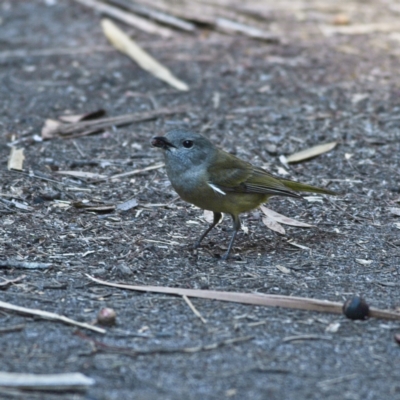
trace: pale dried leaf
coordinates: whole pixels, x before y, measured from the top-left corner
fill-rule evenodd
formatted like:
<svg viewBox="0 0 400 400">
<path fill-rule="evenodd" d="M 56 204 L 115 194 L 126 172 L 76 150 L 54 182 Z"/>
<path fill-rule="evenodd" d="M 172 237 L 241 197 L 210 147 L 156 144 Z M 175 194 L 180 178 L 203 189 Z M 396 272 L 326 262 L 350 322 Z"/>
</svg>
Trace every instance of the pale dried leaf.
<svg viewBox="0 0 400 400">
<path fill-rule="evenodd" d="M 394 226 L 398 229 L 400 229 L 400 223 L 394 223 Z"/>
<path fill-rule="evenodd" d="M 17 149 L 16 147 L 12 147 L 7 166 L 9 171 L 10 170 L 17 170 L 22 171 L 23 169 L 23 163 L 25 158 L 24 154 L 24 150 L 23 148 Z"/>
<path fill-rule="evenodd" d="M 359 259 L 355 259 L 356 262 L 362 265 L 369 265 L 374 262 L 372 261 L 374 260 Z"/>
<path fill-rule="evenodd" d="M 273 219 L 269 217 L 263 217 L 262 220 L 265 226 L 272 230 L 281 234 L 285 234 L 285 230 L 283 226 Z"/>
<path fill-rule="evenodd" d="M 280 271 L 283 273 L 288 274 L 291 272 L 290 269 L 289 269 L 286 267 L 279 265 L 274 266 Z"/>
<path fill-rule="evenodd" d="M 259 206 L 262 211 L 268 218 L 273 220 L 279 223 L 292 226 L 310 228 L 316 226 L 302 222 L 292 219 L 276 212 L 264 206 Z"/>
<path fill-rule="evenodd" d="M 115 47 L 120 51 L 126 54 L 135 61 L 136 61 L 141 68 L 152 74 L 159 79 L 164 81 L 173 87 L 179 90 L 185 91 L 189 90 L 188 85 L 174 76 L 167 68 L 162 65 L 140 47 L 110 20 L 104 18 L 101 23 L 105 35 L 113 45 Z"/>
<path fill-rule="evenodd" d="M 123 211 L 126 211 L 131 209 L 137 206 L 138 205 L 138 201 L 135 199 L 131 199 L 127 201 L 125 201 L 125 202 L 118 205 L 117 205 L 116 209 Z"/>
<path fill-rule="evenodd" d="M 59 122 L 60 121 L 50 119 L 46 119 L 43 127 L 41 133 L 42 139 L 51 139 L 57 136 L 58 136 L 58 132 L 61 125 L 62 127 L 63 123 Z"/>
<path fill-rule="evenodd" d="M 390 210 L 389 211 L 393 214 L 397 216 L 400 216 L 400 208 L 392 207 L 388 209 Z"/>
<path fill-rule="evenodd" d="M 293 154 L 289 156 L 286 158 L 288 163 L 293 163 L 303 161 L 317 156 L 330 151 L 331 150 L 337 145 L 337 142 L 329 142 L 331 143 L 327 143 L 309 148 Z"/>
<path fill-rule="evenodd" d="M 88 172 L 82 171 L 57 171 L 58 174 L 70 176 L 78 178 L 93 179 L 106 179 L 107 177 L 106 175 L 102 175 L 102 174 Z"/>
</svg>

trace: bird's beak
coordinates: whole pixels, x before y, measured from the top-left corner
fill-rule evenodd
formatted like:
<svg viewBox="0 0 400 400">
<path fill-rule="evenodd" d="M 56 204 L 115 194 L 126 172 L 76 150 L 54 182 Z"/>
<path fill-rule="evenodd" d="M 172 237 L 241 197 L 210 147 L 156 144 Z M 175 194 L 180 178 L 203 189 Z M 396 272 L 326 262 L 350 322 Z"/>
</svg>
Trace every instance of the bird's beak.
<svg viewBox="0 0 400 400">
<path fill-rule="evenodd" d="M 151 144 L 154 148 L 155 147 L 161 148 L 165 150 L 169 149 L 171 147 L 176 147 L 171 143 L 164 137 L 154 137 L 153 139 L 152 137 Z"/>
</svg>

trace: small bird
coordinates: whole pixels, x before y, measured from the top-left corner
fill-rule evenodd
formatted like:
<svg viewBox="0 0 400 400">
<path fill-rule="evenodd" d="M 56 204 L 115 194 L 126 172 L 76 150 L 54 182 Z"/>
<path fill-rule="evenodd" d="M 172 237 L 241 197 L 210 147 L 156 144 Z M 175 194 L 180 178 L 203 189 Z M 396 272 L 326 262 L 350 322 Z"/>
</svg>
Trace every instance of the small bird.
<svg viewBox="0 0 400 400">
<path fill-rule="evenodd" d="M 217 148 L 214 144 L 205 137 L 197 133 L 183 129 L 175 129 L 162 136 L 154 137 L 151 141 L 152 146 L 163 149 L 167 174 L 173 187 L 182 199 L 203 209 L 212 211 L 214 217 L 212 223 L 195 244 L 195 249 L 220 220 L 223 212 L 229 214 L 233 221 L 233 232 L 227 250 L 221 259 L 226 260 L 230 254 L 237 232 L 241 227 L 239 214 L 255 209 L 274 195 L 286 196 L 296 198 L 302 198 L 297 192 L 307 192 L 336 195 L 333 191 L 273 176 L 266 171 Z"/>
</svg>

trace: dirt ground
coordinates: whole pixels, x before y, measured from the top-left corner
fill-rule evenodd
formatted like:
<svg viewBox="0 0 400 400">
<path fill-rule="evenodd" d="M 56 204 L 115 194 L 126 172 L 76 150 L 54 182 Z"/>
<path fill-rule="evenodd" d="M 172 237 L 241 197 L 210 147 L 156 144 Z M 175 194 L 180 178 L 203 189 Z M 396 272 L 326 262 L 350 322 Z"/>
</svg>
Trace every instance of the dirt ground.
<svg viewBox="0 0 400 400">
<path fill-rule="evenodd" d="M 0 301 L 61 314 L 81 322 L 93 323 L 100 308 L 111 307 L 117 312 L 117 323 L 102 334 L 61 323 L 0 310 L 0 371 L 45 374 L 79 371 L 96 381 L 86 392 L 48 393 L 0 389 L 0 398 L 59 399 L 347 399 L 400 399 L 400 347 L 393 338 L 400 330 L 399 322 L 374 319 L 354 322 L 338 315 L 192 299 L 192 303 L 206 321 L 199 319 L 181 297 L 129 291 L 99 285 L 89 280 L 85 273 L 107 281 L 135 284 L 289 295 L 342 302 L 355 293 L 363 296 L 371 306 L 387 309 L 400 308 L 399 288 L 400 256 L 400 218 L 391 210 L 400 204 L 400 26 L 393 23 L 400 17 L 396 2 L 267 2 L 270 30 L 282 40 L 276 44 L 201 29 L 197 35 L 178 33 L 168 40 L 118 24 L 191 88 L 188 92 L 179 92 L 142 70 L 127 57 L 114 50 L 103 35 L 98 14 L 74 1 L 0 1 L 0 111 L 1 152 L 0 227 L 1 260 L 52 263 L 49 269 L 1 268 L 1 279 L 25 278 L 0 288 Z M 151 138 L 183 124 L 203 133 L 222 148 L 279 175 L 284 167 L 278 157 L 322 143 L 337 141 L 339 145 L 327 154 L 289 167 L 290 178 L 340 191 L 344 195 L 312 202 L 273 198 L 269 203 L 270 209 L 318 226 L 312 229 L 287 228 L 284 236 L 265 228 L 259 210 L 242 216 L 249 233 L 238 233 L 232 256 L 226 263 L 218 260 L 228 244 L 231 224 L 228 217 L 209 236 L 196 254 L 190 247 L 206 226 L 202 211 L 177 199 L 162 167 L 109 181 L 60 175 L 61 171 L 81 171 L 110 176 L 157 165 L 163 156 L 149 144 Z M 45 119 L 105 109 L 108 116 L 185 106 L 187 112 L 137 123 L 78 138 L 39 141 Z M 127 211 L 95 212 L 73 206 L 84 201 L 97 205 L 117 205 L 134 198 L 139 205 Z M 6 170 L 12 140 L 25 152 L 24 172 Z M 350 16 L 350 26 L 368 26 L 366 33 L 333 32 L 343 27 L 333 23 L 338 14 Z M 198 348 L 188 354 L 184 348 Z"/>
</svg>

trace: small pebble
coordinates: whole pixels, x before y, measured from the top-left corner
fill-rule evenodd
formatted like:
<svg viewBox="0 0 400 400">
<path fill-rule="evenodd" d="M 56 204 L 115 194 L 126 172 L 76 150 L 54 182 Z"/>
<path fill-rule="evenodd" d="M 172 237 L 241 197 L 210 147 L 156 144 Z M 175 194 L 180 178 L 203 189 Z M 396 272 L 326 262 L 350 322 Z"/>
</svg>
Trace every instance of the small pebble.
<svg viewBox="0 0 400 400">
<path fill-rule="evenodd" d="M 97 316 L 97 322 L 101 325 L 108 326 L 115 325 L 116 321 L 116 313 L 114 309 L 110 308 L 102 308 L 99 312 Z"/>
</svg>

